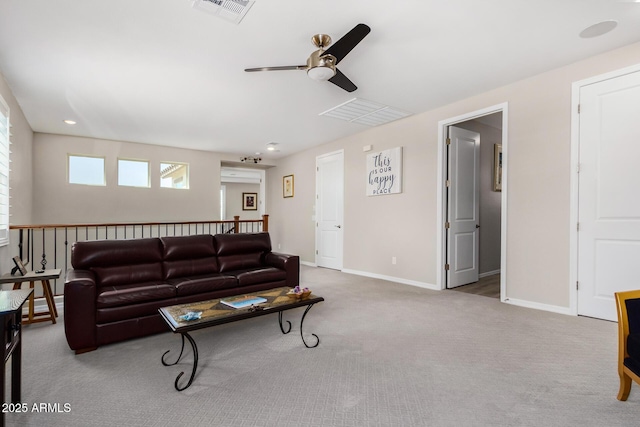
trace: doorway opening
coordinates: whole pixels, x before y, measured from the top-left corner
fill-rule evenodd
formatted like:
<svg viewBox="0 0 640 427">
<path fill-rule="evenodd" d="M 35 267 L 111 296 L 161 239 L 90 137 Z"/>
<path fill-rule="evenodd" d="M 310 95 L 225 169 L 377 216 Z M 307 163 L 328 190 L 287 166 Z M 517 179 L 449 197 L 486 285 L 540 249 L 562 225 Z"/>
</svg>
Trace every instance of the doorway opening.
<svg viewBox="0 0 640 427">
<path fill-rule="evenodd" d="M 343 270 L 343 250 L 344 192 L 344 151 L 340 150 L 316 157 L 316 204 L 315 208 L 316 230 L 316 253 L 315 262 L 316 266 L 338 270 Z"/>
<path fill-rule="evenodd" d="M 243 220 L 260 220 L 265 213 L 265 171 L 261 169 L 238 168 L 234 167 L 225 166 L 221 167 L 220 198 L 220 220 L 233 220 L 235 215 L 239 216 Z M 252 195 L 257 195 L 257 207 L 248 209 L 244 200 L 247 194 Z"/>
<path fill-rule="evenodd" d="M 440 289 L 450 289 L 488 296 L 499 297 L 501 301 L 506 301 L 506 252 L 507 126 L 507 104 L 505 103 L 439 122 L 438 201 L 438 241 L 437 257 L 440 265 L 437 276 L 437 284 Z M 460 210 L 461 205 L 470 214 L 461 216 L 469 221 L 459 221 L 459 228 L 455 229 Z M 450 139 L 450 132 L 462 142 L 453 154 L 449 151 L 456 147 L 456 142 Z M 462 188 L 457 184 L 466 178 L 467 182 Z M 454 267 L 463 274 L 454 274 Z M 462 251 L 455 244 L 461 243 Z M 454 230 L 463 231 L 454 234 Z M 475 134 L 480 138 L 475 141 Z"/>
</svg>

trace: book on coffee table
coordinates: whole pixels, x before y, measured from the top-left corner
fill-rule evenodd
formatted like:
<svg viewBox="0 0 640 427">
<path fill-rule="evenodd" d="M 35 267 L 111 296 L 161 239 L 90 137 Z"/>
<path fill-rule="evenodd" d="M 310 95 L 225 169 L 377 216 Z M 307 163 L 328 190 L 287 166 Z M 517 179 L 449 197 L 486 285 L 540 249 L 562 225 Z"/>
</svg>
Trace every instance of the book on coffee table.
<svg viewBox="0 0 640 427">
<path fill-rule="evenodd" d="M 246 296 L 227 298 L 220 300 L 221 303 L 234 308 L 243 308 L 262 303 L 267 302 L 267 299 L 259 296 L 246 295 Z"/>
</svg>

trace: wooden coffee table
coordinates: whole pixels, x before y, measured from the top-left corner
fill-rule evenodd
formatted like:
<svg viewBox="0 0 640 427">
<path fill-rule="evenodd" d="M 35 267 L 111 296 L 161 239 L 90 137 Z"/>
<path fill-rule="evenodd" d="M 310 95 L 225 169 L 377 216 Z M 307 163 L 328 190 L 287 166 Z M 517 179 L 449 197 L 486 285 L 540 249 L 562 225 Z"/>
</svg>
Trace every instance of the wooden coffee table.
<svg viewBox="0 0 640 427">
<path fill-rule="evenodd" d="M 293 299 L 286 295 L 292 288 L 285 287 L 264 291 L 253 292 L 245 295 L 259 296 L 267 299 L 267 302 L 263 303 L 256 307 L 242 308 L 236 309 L 223 304 L 217 299 L 194 303 L 176 305 L 159 309 L 160 313 L 173 332 L 181 334 L 182 341 L 181 350 L 176 361 L 169 364 L 164 357 L 171 351 L 166 351 L 162 356 L 161 361 L 164 366 L 172 366 L 178 364 L 183 354 L 186 337 L 193 349 L 193 365 L 191 375 L 186 385 L 180 388 L 179 381 L 185 372 L 181 372 L 175 379 L 174 387 L 179 391 L 186 390 L 192 383 L 197 369 L 198 359 L 198 349 L 195 341 L 188 332 L 213 326 L 265 315 L 277 312 L 280 329 L 283 334 L 288 334 L 291 330 L 291 322 L 285 321 L 288 325 L 286 331 L 283 325 L 283 312 L 296 308 L 306 306 L 300 322 L 300 334 L 304 345 L 308 348 L 318 347 L 320 340 L 316 334 L 310 334 L 317 340 L 313 345 L 309 345 L 304 337 L 302 328 L 305 317 L 313 305 L 324 300 L 324 298 L 311 294 L 308 298 L 300 300 Z M 183 320 L 179 317 L 190 312 L 203 312 L 198 320 Z"/>
</svg>

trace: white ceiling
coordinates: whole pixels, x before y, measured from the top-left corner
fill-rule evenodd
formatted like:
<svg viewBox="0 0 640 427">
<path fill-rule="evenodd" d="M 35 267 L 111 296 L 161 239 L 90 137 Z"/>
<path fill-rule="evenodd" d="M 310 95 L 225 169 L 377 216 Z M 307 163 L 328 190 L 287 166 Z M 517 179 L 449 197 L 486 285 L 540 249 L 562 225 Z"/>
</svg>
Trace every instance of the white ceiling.
<svg viewBox="0 0 640 427">
<path fill-rule="evenodd" d="M 389 105 L 400 110 L 418 113 L 618 47 L 640 41 L 640 2 L 604 0 L 257 0 L 239 26 L 191 7 L 191 0 L 0 0 L 0 68 L 34 131 L 94 137 L 250 155 L 261 152 L 263 158 L 276 158 L 367 129 L 363 126 L 317 115 L 355 97 Z M 371 26 L 371 32 L 337 67 L 360 88 L 351 94 L 328 82 L 313 82 L 304 71 L 245 73 L 243 68 L 303 64 L 315 48 L 309 39 L 316 33 L 327 33 L 336 41 L 359 22 Z M 578 35 L 586 27 L 609 18 L 620 22 L 615 30 L 598 38 L 582 39 Z M 268 142 L 278 142 L 278 153 L 264 151 Z M 63 119 L 74 119 L 79 123 L 73 127 L 63 123 Z"/>
</svg>

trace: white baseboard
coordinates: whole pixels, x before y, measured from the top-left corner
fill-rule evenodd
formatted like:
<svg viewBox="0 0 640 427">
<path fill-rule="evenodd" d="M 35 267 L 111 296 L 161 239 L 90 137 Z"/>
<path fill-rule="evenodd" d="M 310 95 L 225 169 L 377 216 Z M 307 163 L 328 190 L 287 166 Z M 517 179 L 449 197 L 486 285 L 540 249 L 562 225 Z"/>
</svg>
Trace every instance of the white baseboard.
<svg viewBox="0 0 640 427">
<path fill-rule="evenodd" d="M 340 271 L 348 274 L 352 274 L 367 277 L 384 280 L 414 286 L 428 289 L 433 290 L 441 290 L 440 288 L 433 284 L 407 279 L 367 272 L 355 270 L 348 269 L 344 269 Z"/>
<path fill-rule="evenodd" d="M 43 297 L 37 297 L 34 301 L 34 313 L 44 312 L 48 311 L 48 307 L 46 301 Z M 54 296 L 54 301 L 57 312 L 58 310 L 59 318 L 63 311 L 64 306 L 63 303 L 63 299 L 64 299 L 62 295 Z M 23 314 L 28 314 L 28 302 L 27 300 L 23 306 Z"/>
<path fill-rule="evenodd" d="M 442 290 L 437 285 L 413 280 L 384 275 L 368 272 L 349 269 L 343 269 L 342 272 L 349 274 L 378 279 L 414 286 L 431 290 Z M 563 307 L 511 298 L 506 298 L 501 302 L 517 306 L 545 311 L 561 314 L 575 316 L 569 307 Z M 34 312 L 43 312 L 48 310 L 45 298 L 37 298 L 34 303 Z M 64 311 L 63 295 L 54 296 L 54 301 L 60 317 Z M 315 263 L 300 261 L 301 264 L 311 267 L 318 267 Z M 500 270 L 494 272 L 483 273 L 483 277 L 488 275 L 499 274 Z M 29 307 L 27 302 L 23 308 L 25 315 Z"/>
<path fill-rule="evenodd" d="M 342 272 L 361 276 L 385 280 L 432 290 L 442 290 L 437 285 L 423 282 L 400 278 L 362 271 L 347 269 L 343 269 Z M 570 311 L 570 307 L 564 307 L 545 304 L 511 298 L 507 298 L 501 302 L 517 306 L 567 315 L 576 315 Z M 497 272 L 483 273 L 486 275 L 498 274 L 501 270 L 497 270 Z"/>
<path fill-rule="evenodd" d="M 505 298 L 502 302 L 513 305 L 522 307 L 529 308 L 561 314 L 575 316 L 572 312 L 569 307 L 564 307 L 545 304 L 522 300 L 510 298 Z"/>
<path fill-rule="evenodd" d="M 494 275 L 500 274 L 501 272 L 501 270 L 499 269 L 497 270 L 495 270 L 487 272 L 481 273 L 479 274 L 479 278 L 482 278 Z"/>
</svg>

